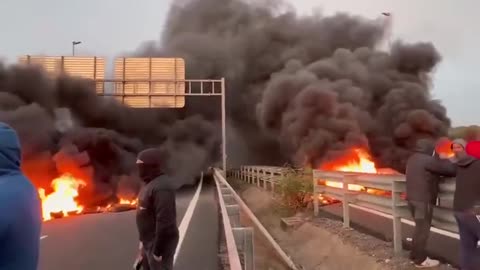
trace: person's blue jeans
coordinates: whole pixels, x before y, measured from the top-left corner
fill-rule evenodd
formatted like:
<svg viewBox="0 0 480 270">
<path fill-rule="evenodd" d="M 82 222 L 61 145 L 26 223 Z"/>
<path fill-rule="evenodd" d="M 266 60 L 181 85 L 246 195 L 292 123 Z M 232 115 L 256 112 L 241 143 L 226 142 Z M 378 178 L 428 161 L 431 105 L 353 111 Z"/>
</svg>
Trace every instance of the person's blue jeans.
<svg viewBox="0 0 480 270">
<path fill-rule="evenodd" d="M 455 217 L 458 225 L 460 237 L 460 265 L 462 270 L 480 270 L 480 249 L 478 246 L 478 241 L 480 241 L 480 222 L 474 214 L 469 212 L 455 212 Z"/>
</svg>

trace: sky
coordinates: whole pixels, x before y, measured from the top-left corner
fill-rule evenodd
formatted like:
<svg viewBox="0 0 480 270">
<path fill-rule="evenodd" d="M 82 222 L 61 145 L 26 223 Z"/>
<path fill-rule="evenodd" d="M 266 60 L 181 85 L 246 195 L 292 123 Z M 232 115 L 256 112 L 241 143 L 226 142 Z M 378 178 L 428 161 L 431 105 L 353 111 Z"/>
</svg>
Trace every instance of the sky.
<svg viewBox="0 0 480 270">
<path fill-rule="evenodd" d="M 0 58 L 9 62 L 15 61 L 18 56 L 27 54 L 62 55 L 71 55 L 73 40 L 83 41 L 76 48 L 76 55 L 93 55 L 111 58 L 137 49 L 142 42 L 150 40 L 159 40 L 171 0 L 0 0 Z M 480 8 L 480 1 L 470 0 L 310 0 L 287 0 L 301 13 L 306 14 L 320 10 L 326 14 L 331 14 L 343 11 L 376 19 L 381 12 L 391 12 L 393 16 L 393 28 L 392 39 L 402 39 L 410 42 L 419 41 L 432 41 L 444 58 L 435 72 L 433 95 L 445 105 L 454 126 L 476 124 L 480 124 L 480 108 L 476 106 L 480 98 L 480 81 L 477 77 L 477 64 L 480 60 L 480 55 L 476 50 L 480 45 L 480 28 L 476 27 L 474 21 L 479 21 L 477 12 Z"/>
</svg>

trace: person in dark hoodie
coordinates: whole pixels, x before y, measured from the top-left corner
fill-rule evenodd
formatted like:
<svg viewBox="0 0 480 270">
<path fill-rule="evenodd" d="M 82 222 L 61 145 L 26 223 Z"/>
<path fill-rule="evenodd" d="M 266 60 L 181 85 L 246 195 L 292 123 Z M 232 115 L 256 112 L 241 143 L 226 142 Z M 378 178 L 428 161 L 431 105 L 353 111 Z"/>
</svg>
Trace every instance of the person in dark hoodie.
<svg viewBox="0 0 480 270">
<path fill-rule="evenodd" d="M 33 185 L 23 174 L 20 168 L 21 162 L 21 149 L 18 137 L 16 133 L 12 128 L 5 124 L 0 122 L 0 270 L 36 270 L 38 262 L 42 217 L 41 204 L 37 190 Z"/>
<path fill-rule="evenodd" d="M 452 142 L 452 149 L 455 155 L 453 160 L 453 164 L 449 162 L 441 164 L 437 163 L 436 167 L 442 167 L 446 174 L 450 176 L 456 176 L 456 187 L 454 195 L 454 201 L 453 205 L 454 213 L 459 229 L 461 249 L 460 250 L 460 264 L 462 270 L 480 270 L 480 248 L 477 247 L 480 240 L 480 160 L 466 154 L 466 142 L 462 139 L 457 139 Z"/>
<path fill-rule="evenodd" d="M 138 155 L 137 163 L 139 175 L 145 184 L 140 191 L 138 198 L 138 207 L 136 219 L 141 244 L 143 251 L 143 263 L 142 267 L 146 270 L 169 270 L 173 269 L 174 254 L 179 240 L 179 233 L 176 221 L 176 211 L 175 190 L 173 181 L 165 172 L 165 155 L 162 150 L 152 148 L 143 151 Z"/>
<path fill-rule="evenodd" d="M 407 197 L 408 205 L 413 218 L 415 222 L 415 228 L 413 236 L 412 249 L 411 248 L 410 258 L 418 268 L 422 268 L 435 267 L 439 265 L 439 261 L 428 258 L 426 251 L 426 246 L 429 236 L 433 213 L 433 208 L 436 202 L 438 192 L 439 176 L 434 172 L 427 169 L 428 164 L 434 160 L 435 145 L 433 141 L 428 139 L 421 139 L 417 141 L 415 152 L 408 158 L 406 166 L 406 175 Z"/>
</svg>

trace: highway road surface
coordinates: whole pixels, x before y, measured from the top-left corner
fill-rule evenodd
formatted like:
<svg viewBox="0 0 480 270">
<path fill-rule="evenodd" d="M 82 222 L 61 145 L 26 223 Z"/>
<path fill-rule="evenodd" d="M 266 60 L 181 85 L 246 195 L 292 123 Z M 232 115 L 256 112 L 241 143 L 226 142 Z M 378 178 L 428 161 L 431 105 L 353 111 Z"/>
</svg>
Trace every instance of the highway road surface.
<svg viewBox="0 0 480 270">
<path fill-rule="evenodd" d="M 43 223 L 39 269 L 44 270 L 114 270 L 131 270 L 138 248 L 138 236 L 135 223 L 135 211 L 128 212 L 95 214 L 64 218 Z M 179 190 L 177 194 L 177 216 L 180 233 L 180 243 L 176 253 L 175 270 L 218 270 L 218 217 L 217 206 L 214 195 L 215 187 L 213 182 L 204 182 L 196 186 Z"/>
</svg>

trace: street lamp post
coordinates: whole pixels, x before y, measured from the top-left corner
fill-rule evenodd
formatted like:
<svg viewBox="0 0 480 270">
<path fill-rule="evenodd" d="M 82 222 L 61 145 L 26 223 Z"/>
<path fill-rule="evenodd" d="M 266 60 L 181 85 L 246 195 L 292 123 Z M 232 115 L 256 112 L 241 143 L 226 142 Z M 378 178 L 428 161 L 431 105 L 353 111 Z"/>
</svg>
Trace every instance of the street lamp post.
<svg viewBox="0 0 480 270">
<path fill-rule="evenodd" d="M 80 44 L 83 42 L 79 41 L 72 41 L 72 56 L 75 56 L 75 46 Z"/>
<path fill-rule="evenodd" d="M 389 12 L 382 12 L 382 15 L 386 17 L 385 26 L 386 26 L 387 34 L 387 40 L 389 48 L 390 51 L 392 48 L 392 41 L 393 23 L 393 13 Z"/>
</svg>

